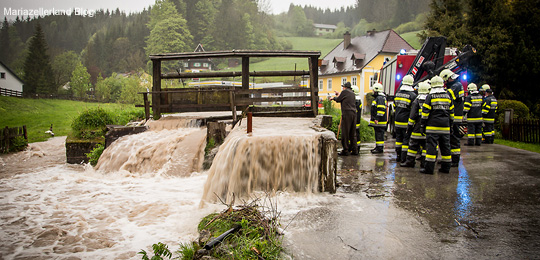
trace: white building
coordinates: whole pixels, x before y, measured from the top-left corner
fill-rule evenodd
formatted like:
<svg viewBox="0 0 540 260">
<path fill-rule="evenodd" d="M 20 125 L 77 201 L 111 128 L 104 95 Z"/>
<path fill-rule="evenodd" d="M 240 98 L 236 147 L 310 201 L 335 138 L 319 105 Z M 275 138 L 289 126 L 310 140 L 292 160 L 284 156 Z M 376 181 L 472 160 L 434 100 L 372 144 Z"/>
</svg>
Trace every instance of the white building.
<svg viewBox="0 0 540 260">
<path fill-rule="evenodd" d="M 5 96 L 17 96 L 22 97 L 23 92 L 23 88 L 24 82 L 10 69 L 2 62 L 0 60 L 0 95 Z"/>
</svg>

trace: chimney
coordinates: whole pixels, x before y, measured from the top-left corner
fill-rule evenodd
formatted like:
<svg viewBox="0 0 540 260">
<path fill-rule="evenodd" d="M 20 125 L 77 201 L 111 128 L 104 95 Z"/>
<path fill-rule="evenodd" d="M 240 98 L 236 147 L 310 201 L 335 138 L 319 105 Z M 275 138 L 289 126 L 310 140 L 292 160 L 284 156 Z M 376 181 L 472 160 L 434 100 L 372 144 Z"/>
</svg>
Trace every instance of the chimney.
<svg viewBox="0 0 540 260">
<path fill-rule="evenodd" d="M 375 32 L 376 34 L 376 30 L 374 29 L 370 30 L 372 31 L 367 31 L 367 35 L 369 36 L 373 36 L 374 34 Z"/>
<path fill-rule="evenodd" d="M 344 49 L 347 49 L 351 43 L 351 34 L 347 31 L 344 35 Z"/>
</svg>

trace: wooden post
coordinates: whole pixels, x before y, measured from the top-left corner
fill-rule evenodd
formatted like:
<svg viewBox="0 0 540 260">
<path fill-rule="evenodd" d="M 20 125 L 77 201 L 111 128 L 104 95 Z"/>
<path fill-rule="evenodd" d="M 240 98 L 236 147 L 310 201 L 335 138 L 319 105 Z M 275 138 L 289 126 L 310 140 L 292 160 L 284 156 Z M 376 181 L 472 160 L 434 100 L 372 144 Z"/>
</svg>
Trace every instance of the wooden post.
<svg viewBox="0 0 540 260">
<path fill-rule="evenodd" d="M 247 134 L 252 133 L 252 112 L 248 112 L 247 115 Z"/>
<path fill-rule="evenodd" d="M 242 57 L 242 89 L 245 90 L 249 90 L 249 57 Z M 249 97 L 249 94 L 244 94 L 246 95 L 242 95 L 241 98 L 245 98 Z M 247 107 L 242 107 L 242 111 L 244 111 L 246 108 Z"/>
<path fill-rule="evenodd" d="M 28 140 L 27 130 L 26 125 L 23 125 L 23 133 L 25 140 Z"/>
<path fill-rule="evenodd" d="M 310 80 L 311 98 L 311 105 L 313 113 L 313 117 L 318 115 L 318 63 L 318 56 L 310 56 L 309 59 Z"/>
<path fill-rule="evenodd" d="M 231 107 L 233 122 L 236 122 L 237 120 L 237 114 L 235 102 L 235 94 L 234 92 L 235 88 L 234 83 L 230 88 L 229 94 L 229 98 Z"/>
<path fill-rule="evenodd" d="M 153 68 L 153 82 L 152 91 L 157 93 L 152 93 L 153 112 L 153 116 L 154 120 L 158 120 L 160 118 L 161 114 L 161 108 L 160 110 L 161 104 L 161 60 L 157 59 L 153 59 L 155 60 L 152 60 Z"/>
<path fill-rule="evenodd" d="M 9 150 L 9 138 L 10 140 L 9 129 L 7 125 L 4 130 L 4 135 L 5 151 L 8 152 Z"/>
<path fill-rule="evenodd" d="M 148 120 L 149 120 L 150 116 L 149 104 L 148 97 L 148 93 L 143 93 L 144 106 L 145 110 L 145 119 Z"/>
</svg>

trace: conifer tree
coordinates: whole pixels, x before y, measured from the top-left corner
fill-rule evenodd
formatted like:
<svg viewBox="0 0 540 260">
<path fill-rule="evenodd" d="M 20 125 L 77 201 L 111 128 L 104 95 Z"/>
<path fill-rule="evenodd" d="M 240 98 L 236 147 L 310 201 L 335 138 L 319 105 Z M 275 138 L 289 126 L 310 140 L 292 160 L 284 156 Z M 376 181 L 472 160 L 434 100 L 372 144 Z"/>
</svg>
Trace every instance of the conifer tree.
<svg viewBox="0 0 540 260">
<path fill-rule="evenodd" d="M 49 56 L 47 53 L 48 49 L 44 34 L 42 30 L 41 25 L 37 23 L 34 36 L 30 39 L 30 43 L 28 47 L 28 55 L 25 60 L 24 65 L 24 82 L 25 80 L 24 91 L 25 95 L 38 94 L 55 94 L 57 91 L 54 81 L 54 76 Z"/>
<path fill-rule="evenodd" d="M 6 17 L 5 17 L 0 30 L 0 61 L 4 62 L 5 63 L 9 63 L 9 58 L 11 50 L 10 49 L 9 24 Z"/>
</svg>

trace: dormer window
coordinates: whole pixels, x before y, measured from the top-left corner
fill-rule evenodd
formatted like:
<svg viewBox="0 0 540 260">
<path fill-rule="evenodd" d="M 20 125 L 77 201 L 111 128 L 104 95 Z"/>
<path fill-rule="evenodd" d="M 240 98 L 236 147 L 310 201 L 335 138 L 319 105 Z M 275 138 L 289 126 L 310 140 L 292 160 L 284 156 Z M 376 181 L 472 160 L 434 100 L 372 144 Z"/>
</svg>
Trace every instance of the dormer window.
<svg viewBox="0 0 540 260">
<path fill-rule="evenodd" d="M 351 59 L 353 62 L 355 66 L 359 67 L 360 65 L 364 60 L 366 55 L 364 54 L 366 53 L 360 53 L 356 52 L 351 55 Z"/>
<path fill-rule="evenodd" d="M 345 63 L 346 59 L 345 57 L 334 57 L 333 61 L 334 65 L 334 66 L 338 67 L 336 66 L 341 66 Z"/>
</svg>

